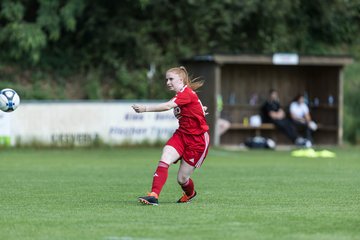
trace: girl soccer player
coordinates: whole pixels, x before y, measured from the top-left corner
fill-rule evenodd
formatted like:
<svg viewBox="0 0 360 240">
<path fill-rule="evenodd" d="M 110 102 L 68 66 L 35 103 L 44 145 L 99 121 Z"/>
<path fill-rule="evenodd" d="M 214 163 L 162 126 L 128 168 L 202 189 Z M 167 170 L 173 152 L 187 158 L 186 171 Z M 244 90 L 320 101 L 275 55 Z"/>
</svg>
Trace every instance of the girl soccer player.
<svg viewBox="0 0 360 240">
<path fill-rule="evenodd" d="M 179 127 L 167 142 L 163 149 L 161 157 L 153 177 L 152 187 L 151 191 L 147 196 L 139 197 L 139 201 L 144 204 L 153 205 L 158 205 L 158 200 L 159 196 L 168 176 L 168 169 L 171 164 L 175 163 L 179 160 L 181 160 L 178 173 L 177 180 L 183 191 L 183 196 L 176 202 L 181 203 L 186 203 L 193 199 L 197 194 L 194 188 L 194 183 L 190 177 L 194 170 L 201 166 L 207 154 L 209 145 L 209 136 L 208 132 L 209 128 L 206 122 L 205 115 L 206 107 L 203 107 L 197 95 L 194 91 L 203 85 L 203 81 L 194 81 L 190 79 L 186 70 L 183 66 L 169 69 L 166 73 L 166 84 L 169 89 L 177 94 L 172 99 L 167 102 L 152 106 L 140 105 L 136 104 L 132 106 L 137 113 L 148 112 L 159 112 L 173 109 L 174 113 L 179 122 Z"/>
</svg>

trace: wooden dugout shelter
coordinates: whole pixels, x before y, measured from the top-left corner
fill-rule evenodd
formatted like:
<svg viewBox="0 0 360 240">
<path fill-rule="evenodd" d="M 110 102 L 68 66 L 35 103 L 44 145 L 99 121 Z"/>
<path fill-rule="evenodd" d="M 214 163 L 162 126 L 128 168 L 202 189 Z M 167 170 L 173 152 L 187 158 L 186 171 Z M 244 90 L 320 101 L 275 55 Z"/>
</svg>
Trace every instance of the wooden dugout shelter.
<svg viewBox="0 0 360 240">
<path fill-rule="evenodd" d="M 194 57 L 183 61 L 192 77 L 200 77 L 205 80 L 205 84 L 198 93 L 204 105 L 208 107 L 208 120 L 211 130 L 211 144 L 216 145 L 237 145 L 243 143 L 247 138 L 258 135 L 272 138 L 279 144 L 292 144 L 273 124 L 262 124 L 257 127 L 250 126 L 247 121 L 251 116 L 259 114 L 262 103 L 266 100 L 270 89 L 277 89 L 282 107 L 286 110 L 292 99 L 299 93 L 305 93 L 308 97 L 311 114 L 313 118 L 318 124 L 319 128 L 313 135 L 315 145 L 334 145 L 342 143 L 343 83 L 342 70 L 345 65 L 352 63 L 352 58 L 347 56 L 300 56 L 296 54 L 250 55 L 227 55 L 215 54 Z M 224 135 L 220 136 L 215 126 L 222 114 L 231 121 L 231 127 Z M 220 113 L 218 96 L 222 97 L 223 107 Z"/>
</svg>

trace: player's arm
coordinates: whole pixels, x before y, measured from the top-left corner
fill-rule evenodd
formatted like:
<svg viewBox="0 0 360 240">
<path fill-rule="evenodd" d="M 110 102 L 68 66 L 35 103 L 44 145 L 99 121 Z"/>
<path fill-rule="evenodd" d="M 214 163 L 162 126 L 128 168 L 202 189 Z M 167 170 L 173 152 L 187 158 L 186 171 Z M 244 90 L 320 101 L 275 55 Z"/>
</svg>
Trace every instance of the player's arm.
<svg viewBox="0 0 360 240">
<path fill-rule="evenodd" d="M 207 111 L 208 107 L 206 106 L 202 106 L 204 114 L 204 115 L 208 115 L 209 113 Z"/>
<path fill-rule="evenodd" d="M 177 106 L 177 105 L 174 101 L 170 100 L 170 101 L 163 103 L 162 103 L 155 105 L 148 106 L 146 105 L 141 105 L 135 104 L 132 106 L 135 111 L 135 112 L 139 113 L 146 112 L 160 112 L 169 110 Z"/>
</svg>

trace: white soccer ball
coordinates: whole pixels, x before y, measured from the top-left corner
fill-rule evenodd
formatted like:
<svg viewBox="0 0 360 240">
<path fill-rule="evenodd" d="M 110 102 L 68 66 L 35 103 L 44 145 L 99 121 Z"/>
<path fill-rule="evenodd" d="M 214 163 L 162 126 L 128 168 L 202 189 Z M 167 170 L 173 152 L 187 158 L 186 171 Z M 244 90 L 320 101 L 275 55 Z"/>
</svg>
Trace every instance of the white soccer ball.
<svg viewBox="0 0 360 240">
<path fill-rule="evenodd" d="M 18 107 L 20 103 L 20 98 L 18 94 L 13 89 L 7 88 L 0 91 L 0 110 L 6 112 L 11 112 L 15 110 Z"/>
</svg>

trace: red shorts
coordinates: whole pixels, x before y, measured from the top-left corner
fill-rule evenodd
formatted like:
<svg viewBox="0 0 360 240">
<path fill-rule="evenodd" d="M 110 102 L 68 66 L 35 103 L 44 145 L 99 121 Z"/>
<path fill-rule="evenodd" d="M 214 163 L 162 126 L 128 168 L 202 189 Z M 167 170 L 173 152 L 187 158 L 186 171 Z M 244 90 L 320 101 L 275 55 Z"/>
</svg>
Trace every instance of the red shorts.
<svg viewBox="0 0 360 240">
<path fill-rule="evenodd" d="M 186 134 L 177 130 L 169 140 L 166 144 L 175 148 L 183 160 L 187 162 L 190 165 L 199 168 L 202 164 L 207 155 L 208 151 L 210 138 L 208 132 L 200 135 L 196 135 Z"/>
</svg>

